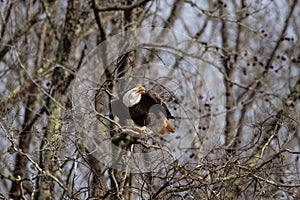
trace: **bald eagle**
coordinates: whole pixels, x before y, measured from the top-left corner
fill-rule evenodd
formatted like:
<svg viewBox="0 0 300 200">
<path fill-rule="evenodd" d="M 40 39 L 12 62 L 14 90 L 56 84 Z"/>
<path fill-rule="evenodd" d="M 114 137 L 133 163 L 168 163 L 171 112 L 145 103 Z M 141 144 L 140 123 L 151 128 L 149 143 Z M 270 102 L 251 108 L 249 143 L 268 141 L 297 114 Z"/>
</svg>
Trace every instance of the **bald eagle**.
<svg viewBox="0 0 300 200">
<path fill-rule="evenodd" d="M 129 113 L 131 118 L 135 124 L 141 127 L 145 127 L 150 125 L 152 130 L 158 132 L 162 134 L 169 133 L 175 133 L 175 126 L 168 119 L 175 119 L 171 114 L 166 105 L 162 100 L 162 98 L 152 90 L 145 91 L 144 85 L 138 87 L 134 88 L 125 93 L 123 97 L 123 102 L 128 109 L 129 109 Z"/>
</svg>

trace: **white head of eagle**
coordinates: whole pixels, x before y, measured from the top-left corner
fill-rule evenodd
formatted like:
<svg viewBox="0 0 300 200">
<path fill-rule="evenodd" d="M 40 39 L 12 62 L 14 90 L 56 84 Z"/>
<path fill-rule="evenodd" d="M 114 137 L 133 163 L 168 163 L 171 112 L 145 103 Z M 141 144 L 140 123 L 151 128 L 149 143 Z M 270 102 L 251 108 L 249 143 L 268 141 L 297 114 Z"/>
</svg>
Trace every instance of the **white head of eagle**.
<svg viewBox="0 0 300 200">
<path fill-rule="evenodd" d="M 132 89 L 125 93 L 125 95 L 123 97 L 123 102 L 125 106 L 129 108 L 130 107 L 131 107 L 136 104 L 141 100 L 141 94 L 145 93 L 145 88 L 142 86 L 138 87 Z"/>
<path fill-rule="evenodd" d="M 170 118 L 174 119 L 167 107 L 160 96 L 152 90 L 146 90 L 144 86 L 139 86 L 127 91 L 123 97 L 123 102 L 125 106 L 129 109 L 130 116 L 134 123 L 142 127 L 150 125 L 153 131 L 158 132 L 162 134 L 167 133 L 174 133 L 176 128 L 169 120 Z"/>
</svg>

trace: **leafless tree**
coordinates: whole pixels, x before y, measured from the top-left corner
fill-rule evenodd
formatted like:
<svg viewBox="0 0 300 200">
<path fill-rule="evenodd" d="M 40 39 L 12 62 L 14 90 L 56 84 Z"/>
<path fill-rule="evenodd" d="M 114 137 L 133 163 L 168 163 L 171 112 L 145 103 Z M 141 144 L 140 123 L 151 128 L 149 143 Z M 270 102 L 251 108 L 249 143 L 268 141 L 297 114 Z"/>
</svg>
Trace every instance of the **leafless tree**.
<svg viewBox="0 0 300 200">
<path fill-rule="evenodd" d="M 0 132 L 1 142 L 0 199 L 7 199 L 300 199 L 300 185 L 300 113 L 300 4 L 298 0 L 267 0 L 263 1 L 243 0 L 212 0 L 208 1 L 184 0 L 111 0 L 107 1 L 51 0 L 1 0 L 0 5 Z M 176 133 L 168 135 L 158 135 L 147 129 L 145 133 L 123 118 L 122 94 L 127 90 L 141 84 L 153 89 L 162 96 L 175 118 Z"/>
</svg>

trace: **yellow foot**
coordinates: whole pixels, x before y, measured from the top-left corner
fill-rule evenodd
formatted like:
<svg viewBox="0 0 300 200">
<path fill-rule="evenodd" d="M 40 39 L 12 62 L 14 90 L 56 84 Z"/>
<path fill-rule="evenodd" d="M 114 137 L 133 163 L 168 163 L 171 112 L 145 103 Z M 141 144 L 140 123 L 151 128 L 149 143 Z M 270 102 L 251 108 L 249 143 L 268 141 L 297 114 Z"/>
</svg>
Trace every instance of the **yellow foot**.
<svg viewBox="0 0 300 200">
<path fill-rule="evenodd" d="M 146 126 L 141 127 L 137 126 L 135 126 L 133 127 L 141 131 L 146 132 Z"/>
</svg>

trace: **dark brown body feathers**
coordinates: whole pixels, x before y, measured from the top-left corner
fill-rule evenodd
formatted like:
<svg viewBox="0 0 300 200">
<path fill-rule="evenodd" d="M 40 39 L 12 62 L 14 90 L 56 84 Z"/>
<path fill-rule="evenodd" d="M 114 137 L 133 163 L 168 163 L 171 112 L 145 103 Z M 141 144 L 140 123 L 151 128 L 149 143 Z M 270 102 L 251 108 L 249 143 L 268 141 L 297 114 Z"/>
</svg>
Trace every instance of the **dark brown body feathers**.
<svg viewBox="0 0 300 200">
<path fill-rule="evenodd" d="M 164 134 L 165 133 L 172 133 L 175 131 L 175 127 L 170 123 L 168 119 L 173 118 L 174 120 L 174 118 L 171 114 L 166 105 L 158 95 L 152 90 L 148 90 L 145 94 L 141 94 L 141 99 L 139 103 L 131 107 L 129 107 L 129 112 L 132 119 L 135 123 L 136 124 L 140 126 L 148 126 L 153 118 L 149 114 L 154 114 L 156 119 L 160 120 L 164 120 L 165 127 L 162 128 L 165 130 L 161 130 L 160 133 Z"/>
</svg>

